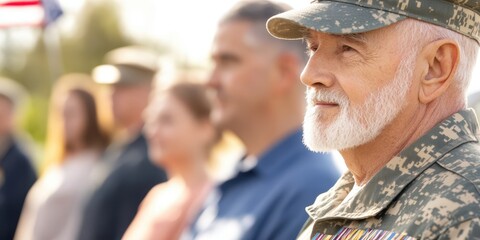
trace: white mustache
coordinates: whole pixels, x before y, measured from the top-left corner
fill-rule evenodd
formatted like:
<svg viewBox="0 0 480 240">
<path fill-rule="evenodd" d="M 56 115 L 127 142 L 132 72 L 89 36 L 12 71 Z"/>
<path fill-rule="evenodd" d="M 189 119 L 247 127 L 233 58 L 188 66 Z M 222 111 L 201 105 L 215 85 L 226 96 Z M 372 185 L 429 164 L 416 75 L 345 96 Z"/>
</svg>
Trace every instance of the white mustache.
<svg viewBox="0 0 480 240">
<path fill-rule="evenodd" d="M 329 91 L 328 91 L 324 89 L 307 89 L 306 94 L 306 101 L 309 106 L 314 106 L 319 102 L 325 102 L 337 104 L 340 106 L 344 106 L 348 105 L 348 98 L 344 95 L 337 92 Z"/>
</svg>

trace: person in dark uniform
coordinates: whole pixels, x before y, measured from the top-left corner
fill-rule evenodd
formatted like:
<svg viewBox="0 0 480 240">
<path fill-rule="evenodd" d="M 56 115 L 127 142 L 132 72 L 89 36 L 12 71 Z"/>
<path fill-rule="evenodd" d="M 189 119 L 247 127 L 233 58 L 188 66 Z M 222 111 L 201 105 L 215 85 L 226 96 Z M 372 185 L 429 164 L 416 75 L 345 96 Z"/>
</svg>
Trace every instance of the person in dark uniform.
<svg viewBox="0 0 480 240">
<path fill-rule="evenodd" d="M 152 187 L 167 180 L 164 170 L 153 165 L 148 156 L 148 149 L 146 140 L 141 131 L 143 126 L 142 113 L 148 102 L 152 82 L 156 69 L 156 57 L 146 50 L 136 47 L 127 47 L 114 50 L 106 55 L 107 65 L 102 65 L 95 68 L 92 75 L 97 83 L 111 85 L 112 110 L 115 123 L 123 130 L 123 140 L 114 144 L 106 151 L 103 164 L 94 175 L 91 198 L 86 200 L 83 217 L 80 221 L 80 226 L 77 240 L 99 240 L 120 239 L 133 219 L 142 200 Z"/>
<path fill-rule="evenodd" d="M 11 80 L 7 79 L 0 79 L 0 239 L 5 240 L 13 239 L 15 231 L 22 209 L 25 198 L 30 188 L 36 180 L 36 172 L 32 166 L 31 161 L 14 136 L 14 126 L 16 111 L 23 95 L 25 96 L 24 91 L 20 86 Z"/>
</svg>

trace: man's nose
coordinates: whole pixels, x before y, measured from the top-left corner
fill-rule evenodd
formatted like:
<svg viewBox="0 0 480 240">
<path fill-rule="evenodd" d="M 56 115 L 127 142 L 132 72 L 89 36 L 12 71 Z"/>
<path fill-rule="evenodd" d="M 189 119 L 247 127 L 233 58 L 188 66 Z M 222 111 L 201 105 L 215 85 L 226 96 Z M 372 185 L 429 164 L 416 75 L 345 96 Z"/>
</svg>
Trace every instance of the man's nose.
<svg viewBox="0 0 480 240">
<path fill-rule="evenodd" d="M 332 68 L 330 65 L 332 64 L 327 55 L 322 53 L 316 52 L 310 58 L 301 74 L 300 78 L 303 84 L 309 87 L 330 87 L 334 85 L 335 79 L 335 75 L 330 71 Z"/>
<path fill-rule="evenodd" d="M 207 82 L 206 85 L 211 88 L 213 88 L 215 89 L 219 87 L 220 79 L 220 75 L 219 71 L 217 67 L 214 67 L 211 72 Z"/>
</svg>

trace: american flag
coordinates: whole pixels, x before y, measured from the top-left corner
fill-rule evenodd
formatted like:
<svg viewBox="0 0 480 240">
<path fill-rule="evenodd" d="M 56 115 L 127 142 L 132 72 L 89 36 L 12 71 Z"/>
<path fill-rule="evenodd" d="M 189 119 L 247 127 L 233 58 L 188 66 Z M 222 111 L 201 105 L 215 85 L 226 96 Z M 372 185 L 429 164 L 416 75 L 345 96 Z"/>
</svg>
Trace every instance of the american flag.
<svg viewBox="0 0 480 240">
<path fill-rule="evenodd" d="M 0 0 L 0 28 L 7 28 L 12 27 L 25 26 L 42 27 L 47 25 L 54 21 L 63 14 L 63 13 L 57 1 L 55 0 Z"/>
</svg>

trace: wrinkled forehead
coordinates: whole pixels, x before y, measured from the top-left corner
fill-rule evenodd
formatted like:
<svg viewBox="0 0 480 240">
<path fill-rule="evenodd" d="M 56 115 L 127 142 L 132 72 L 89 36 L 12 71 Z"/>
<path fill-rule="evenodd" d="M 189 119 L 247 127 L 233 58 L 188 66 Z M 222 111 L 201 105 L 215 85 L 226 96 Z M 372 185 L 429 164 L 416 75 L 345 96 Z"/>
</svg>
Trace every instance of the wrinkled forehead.
<svg viewBox="0 0 480 240">
<path fill-rule="evenodd" d="M 308 42 L 308 41 L 317 40 L 324 38 L 333 38 L 344 39 L 366 44 L 370 37 L 371 38 L 372 38 L 371 34 L 367 34 L 370 32 L 362 33 L 357 33 L 338 35 L 340 34 L 332 34 L 321 32 L 314 30 L 313 30 L 308 29 L 304 31 L 302 39 Z"/>
</svg>

